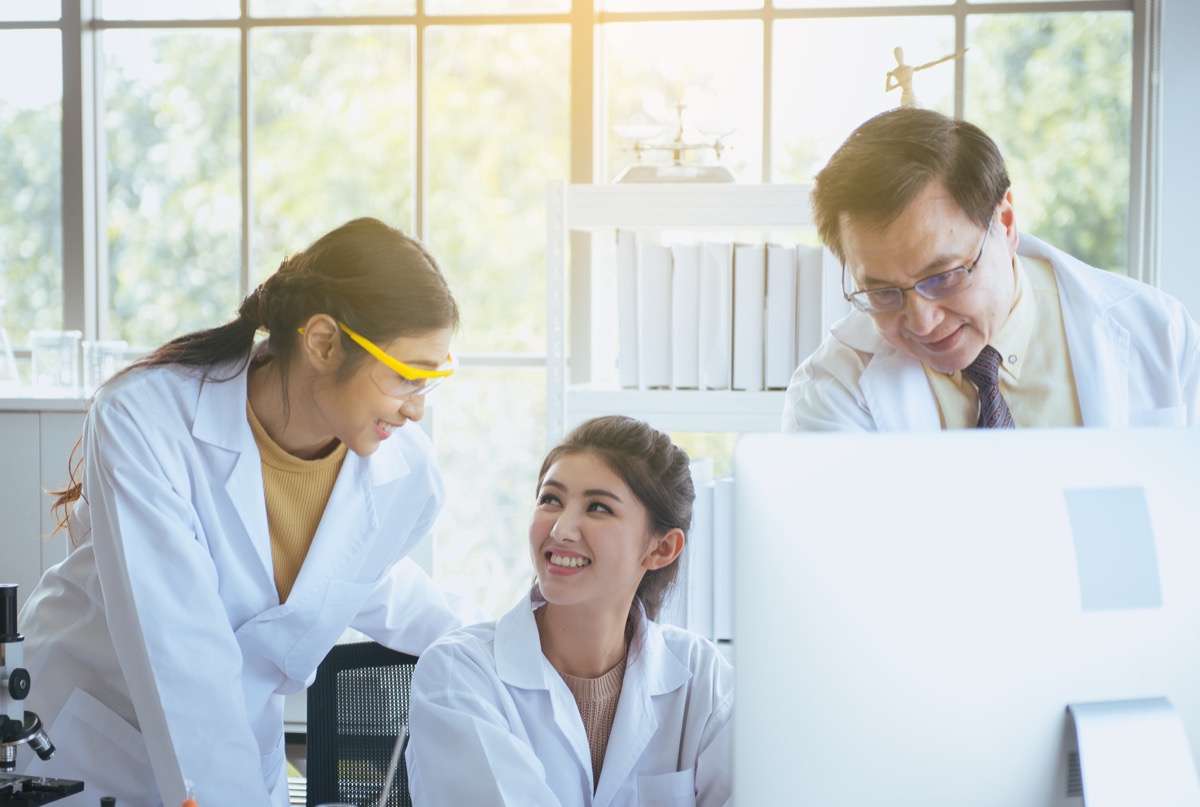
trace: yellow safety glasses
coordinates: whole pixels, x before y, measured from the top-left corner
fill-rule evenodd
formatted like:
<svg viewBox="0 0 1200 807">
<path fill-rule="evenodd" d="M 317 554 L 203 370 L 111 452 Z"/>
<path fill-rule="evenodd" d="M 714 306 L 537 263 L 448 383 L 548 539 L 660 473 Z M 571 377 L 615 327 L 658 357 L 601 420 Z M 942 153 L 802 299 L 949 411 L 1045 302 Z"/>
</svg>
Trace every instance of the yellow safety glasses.
<svg viewBox="0 0 1200 807">
<path fill-rule="evenodd" d="M 372 342 L 338 321 L 338 325 L 352 340 L 380 362 L 372 369 L 372 378 L 383 392 L 391 397 L 402 398 L 411 395 L 424 396 L 454 373 L 457 367 L 456 361 L 450 353 L 441 365 L 432 370 L 415 367 L 400 361 L 387 353 Z M 299 333 L 304 334 L 304 328 L 300 328 Z"/>
</svg>

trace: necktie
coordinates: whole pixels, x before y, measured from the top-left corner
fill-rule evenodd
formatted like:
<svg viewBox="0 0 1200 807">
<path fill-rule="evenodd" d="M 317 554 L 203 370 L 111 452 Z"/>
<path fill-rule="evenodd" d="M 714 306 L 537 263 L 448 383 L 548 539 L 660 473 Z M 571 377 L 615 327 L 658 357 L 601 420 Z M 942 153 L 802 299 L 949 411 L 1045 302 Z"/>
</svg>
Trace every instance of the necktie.
<svg viewBox="0 0 1200 807">
<path fill-rule="evenodd" d="M 977 428 L 1016 428 L 1008 406 L 1000 393 L 998 375 L 1001 359 L 999 353 L 992 346 L 985 346 L 973 363 L 961 372 L 975 385 L 979 392 L 979 415 Z"/>
</svg>

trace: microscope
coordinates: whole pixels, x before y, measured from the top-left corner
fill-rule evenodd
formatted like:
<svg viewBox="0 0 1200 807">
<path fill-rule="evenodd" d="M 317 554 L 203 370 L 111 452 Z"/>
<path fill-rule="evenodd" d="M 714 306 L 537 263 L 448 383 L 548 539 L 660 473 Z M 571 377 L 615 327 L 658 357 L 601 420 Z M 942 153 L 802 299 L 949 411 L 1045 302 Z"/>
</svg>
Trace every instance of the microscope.
<svg viewBox="0 0 1200 807">
<path fill-rule="evenodd" d="M 78 781 L 15 774 L 17 750 L 20 745 L 27 744 L 43 760 L 50 759 L 55 750 L 46 733 L 37 714 L 23 709 L 23 702 L 30 692 L 31 682 L 29 673 L 23 666 L 24 637 L 17 631 L 17 584 L 0 584 L 0 807 L 23 807 L 48 803 L 84 790 L 83 783 Z"/>
</svg>

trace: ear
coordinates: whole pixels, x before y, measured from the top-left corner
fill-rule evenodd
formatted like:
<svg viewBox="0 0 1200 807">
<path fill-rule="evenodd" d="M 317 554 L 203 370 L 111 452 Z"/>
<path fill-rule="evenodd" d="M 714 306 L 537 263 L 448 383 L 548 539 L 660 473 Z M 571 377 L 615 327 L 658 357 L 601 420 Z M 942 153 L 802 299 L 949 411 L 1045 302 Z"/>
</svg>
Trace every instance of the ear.
<svg viewBox="0 0 1200 807">
<path fill-rule="evenodd" d="M 653 537 L 647 553 L 643 560 L 642 565 L 648 570 L 654 570 L 666 567 L 678 558 L 684 547 L 686 541 L 684 533 L 680 528 L 672 528 L 662 535 Z"/>
<path fill-rule="evenodd" d="M 306 321 L 298 344 L 299 354 L 315 370 L 321 373 L 329 372 L 340 366 L 344 358 L 337 321 L 327 314 L 314 314 Z"/>
<path fill-rule="evenodd" d="M 998 206 L 999 220 L 1003 228 L 1004 238 L 1010 257 L 1015 256 L 1019 241 L 1019 235 L 1015 218 L 1015 211 L 1011 186 L 1005 193 Z"/>
</svg>

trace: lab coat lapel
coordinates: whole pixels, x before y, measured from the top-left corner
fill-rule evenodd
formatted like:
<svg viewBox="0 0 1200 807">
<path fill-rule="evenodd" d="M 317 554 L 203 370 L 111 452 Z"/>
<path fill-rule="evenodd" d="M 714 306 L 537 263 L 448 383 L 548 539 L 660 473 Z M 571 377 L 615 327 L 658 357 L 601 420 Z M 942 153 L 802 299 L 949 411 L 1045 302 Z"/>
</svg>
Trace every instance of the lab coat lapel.
<svg viewBox="0 0 1200 807">
<path fill-rule="evenodd" d="M 1081 277 L 1092 269 L 1031 236 L 1022 233 L 1019 254 L 1047 261 L 1052 265 L 1058 285 L 1064 326 L 1083 425 L 1090 427 L 1128 427 L 1130 421 L 1129 378 L 1130 333 L 1108 313 L 1110 308 L 1133 291 L 1123 289 L 1118 296 L 1108 295 L 1094 284 L 1084 285 Z"/>
<path fill-rule="evenodd" d="M 348 452 L 334 486 L 293 590 L 293 597 L 312 587 L 322 587 L 330 580 L 355 575 L 364 557 L 364 549 L 378 535 L 380 524 L 376 504 L 376 494 L 379 489 L 396 482 L 410 472 L 401 452 L 380 450 L 369 458 Z"/>
<path fill-rule="evenodd" d="M 353 569 L 343 568 L 362 556 L 362 549 L 375 533 L 378 525 L 372 492 L 371 477 L 365 459 L 348 451 L 294 586 L 292 596 L 299 596 L 313 587 L 323 589 L 329 580 L 351 575 Z"/>
<path fill-rule="evenodd" d="M 1064 325 L 1083 425 L 1091 427 L 1128 427 L 1130 418 L 1128 381 L 1130 336 L 1128 330 L 1115 321 L 1102 309 L 1089 302 L 1081 306 L 1063 306 Z"/>
<path fill-rule="evenodd" d="M 883 343 L 863 372 L 860 382 L 868 410 L 873 414 L 878 431 L 935 431 L 941 428 L 939 411 L 927 377 L 921 363 Z"/>
<path fill-rule="evenodd" d="M 613 804 L 616 798 L 630 792 L 622 789 L 657 732 L 659 722 L 653 699 L 686 685 L 692 676 L 690 670 L 668 651 L 658 625 L 645 619 L 642 613 L 637 635 L 631 644 L 626 671 L 595 797 L 592 807 L 606 807 Z"/>
<path fill-rule="evenodd" d="M 273 583 L 274 579 L 269 533 L 263 491 L 261 458 L 246 416 L 247 396 L 247 363 L 236 376 L 224 381 L 206 381 L 201 384 L 192 435 L 197 439 L 234 454 L 233 464 L 224 484 L 225 490 L 268 579 Z M 232 365 L 213 369 L 210 377 L 220 379 L 228 377 L 233 370 Z"/>
<path fill-rule="evenodd" d="M 870 316 L 857 311 L 852 311 L 832 326 L 831 331 L 836 338 L 854 350 L 871 354 L 871 358 L 862 372 L 859 382 L 864 399 L 878 431 L 935 431 L 941 428 L 939 410 L 921 363 L 915 359 L 897 350 L 880 336 Z"/>
<path fill-rule="evenodd" d="M 506 685 L 532 691 L 543 691 L 550 701 L 555 724 L 584 770 L 591 770 L 590 748 L 577 704 L 565 682 L 542 653 L 539 635 L 533 612 L 533 598 L 540 600 L 540 595 L 535 587 L 529 600 L 525 600 L 498 621 L 496 635 L 496 654 L 497 674 Z"/>
</svg>

